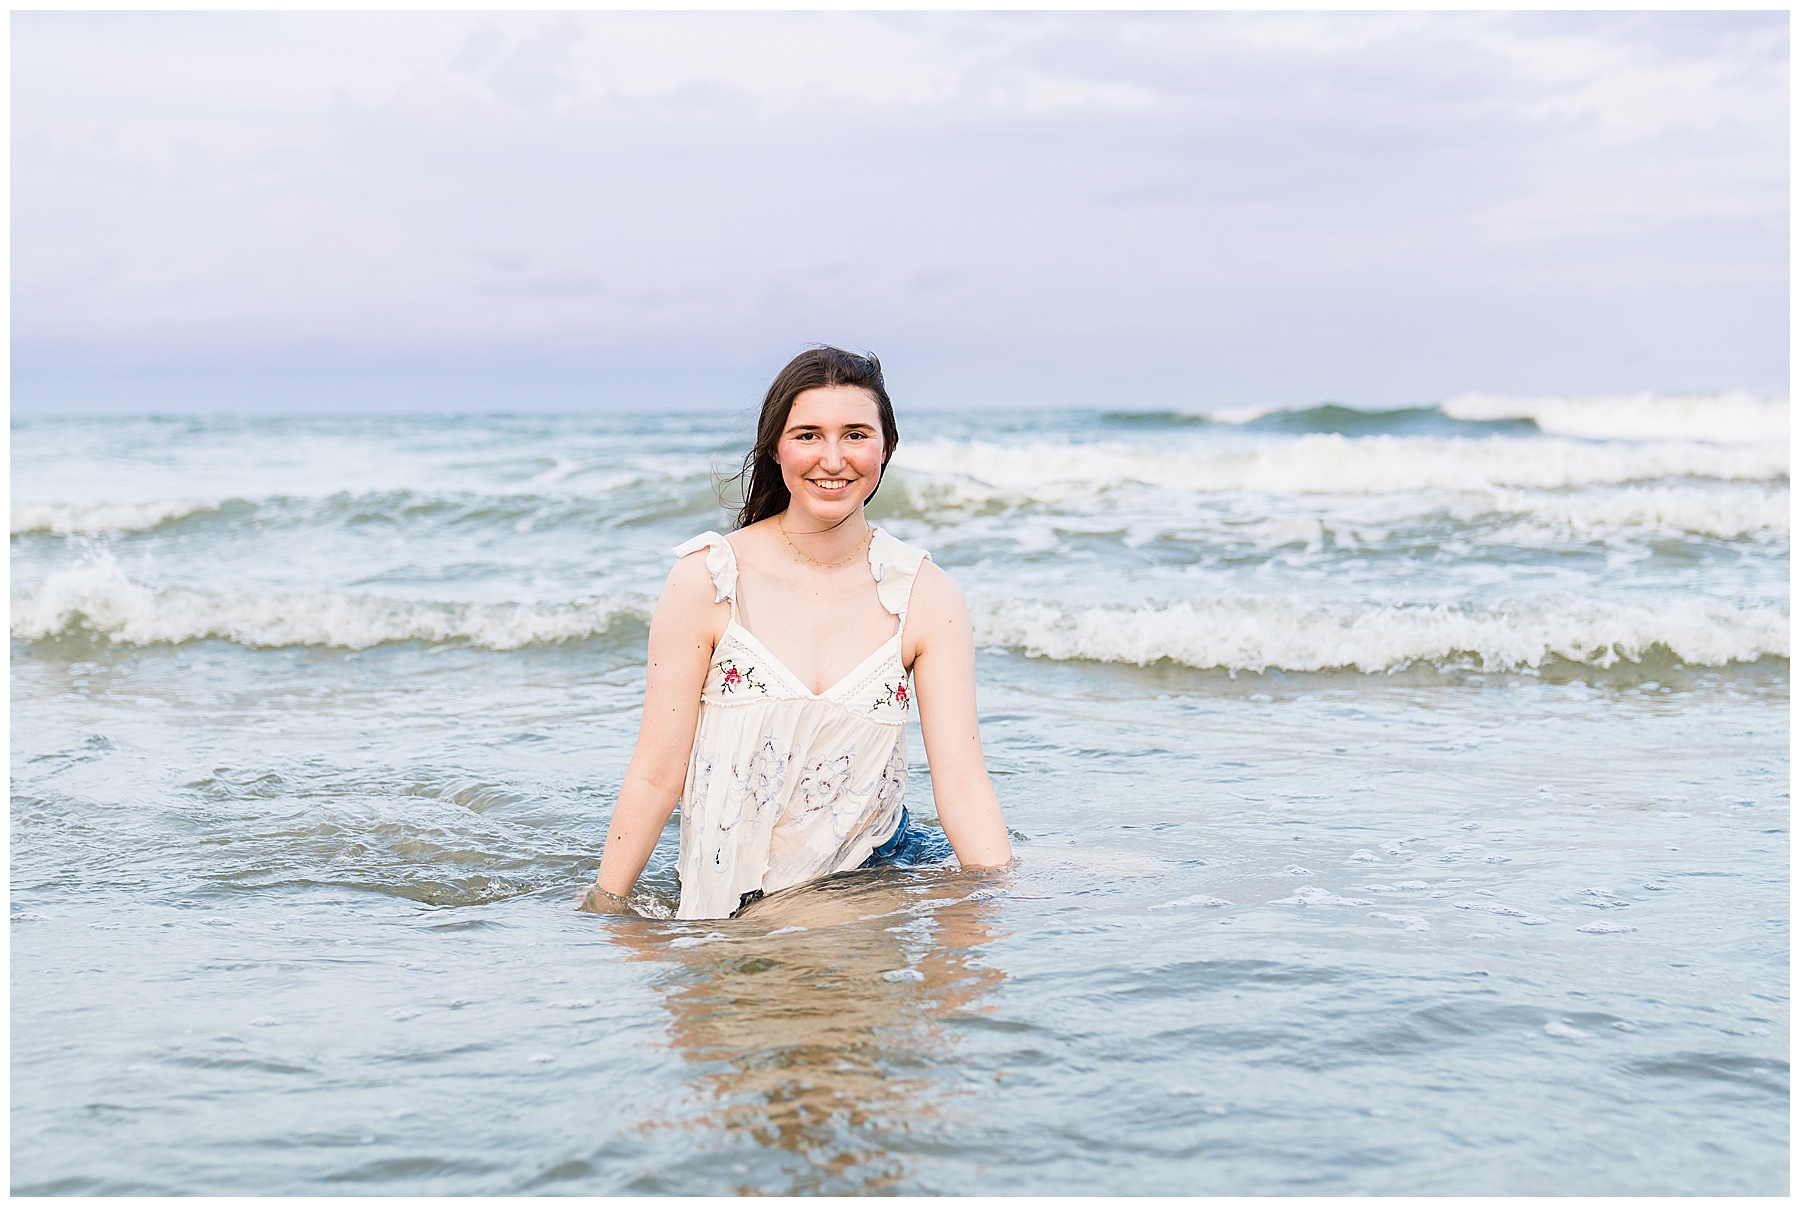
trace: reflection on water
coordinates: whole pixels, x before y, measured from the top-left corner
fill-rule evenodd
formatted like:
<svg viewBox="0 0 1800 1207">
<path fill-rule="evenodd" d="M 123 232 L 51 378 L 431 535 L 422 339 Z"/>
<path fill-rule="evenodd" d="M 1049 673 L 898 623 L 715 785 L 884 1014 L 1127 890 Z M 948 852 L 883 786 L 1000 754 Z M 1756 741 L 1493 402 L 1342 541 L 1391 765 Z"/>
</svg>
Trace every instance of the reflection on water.
<svg viewBox="0 0 1800 1207">
<path fill-rule="evenodd" d="M 849 873 L 759 901 L 737 919 L 678 925 L 613 922 L 614 936 L 637 959 L 665 966 L 655 986 L 670 1017 L 669 1043 L 700 1071 L 691 1099 L 645 1124 L 648 1129 L 677 1129 L 690 1135 L 701 1160 L 752 1145 L 782 1168 L 780 1193 L 874 1193 L 895 1188 L 909 1175 L 909 1139 L 938 1130 L 943 1099 L 969 1092 L 954 1072 L 957 1040 L 947 1022 L 985 1009 L 984 1000 L 1006 975 L 983 960 L 983 947 L 998 936 L 991 899 L 1004 890 L 992 876 L 881 870 Z M 745 1192 L 775 1192 L 766 1167 L 737 1188 Z"/>
</svg>

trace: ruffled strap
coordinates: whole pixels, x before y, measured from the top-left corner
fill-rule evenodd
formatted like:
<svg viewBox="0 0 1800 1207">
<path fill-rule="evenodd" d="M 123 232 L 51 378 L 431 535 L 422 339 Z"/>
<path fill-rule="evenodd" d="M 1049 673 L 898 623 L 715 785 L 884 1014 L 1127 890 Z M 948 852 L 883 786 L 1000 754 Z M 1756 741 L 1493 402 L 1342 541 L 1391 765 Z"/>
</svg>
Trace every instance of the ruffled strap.
<svg viewBox="0 0 1800 1207">
<path fill-rule="evenodd" d="M 931 557 L 927 551 L 905 544 L 877 527 L 870 540 L 868 558 L 877 586 L 878 598 L 885 609 L 899 617 L 903 628 L 913 586 L 923 562 Z"/>
<path fill-rule="evenodd" d="M 703 548 L 707 548 L 706 565 L 716 592 L 715 602 L 731 601 L 735 612 L 735 594 L 738 572 L 734 549 L 727 538 L 715 531 L 707 531 L 674 548 L 676 557 L 684 557 Z"/>
</svg>

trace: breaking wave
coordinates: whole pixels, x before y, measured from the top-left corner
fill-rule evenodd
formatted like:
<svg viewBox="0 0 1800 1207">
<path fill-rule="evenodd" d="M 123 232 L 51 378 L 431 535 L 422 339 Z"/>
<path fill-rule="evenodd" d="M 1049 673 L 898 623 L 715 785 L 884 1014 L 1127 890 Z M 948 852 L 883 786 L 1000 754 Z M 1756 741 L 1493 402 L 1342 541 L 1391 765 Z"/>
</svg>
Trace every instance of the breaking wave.
<svg viewBox="0 0 1800 1207">
<path fill-rule="evenodd" d="M 1734 540 L 1749 537 L 1785 537 L 1791 525 L 1788 492 L 1762 490 L 1748 496 L 1689 486 L 1630 486 L 1597 494 L 1574 494 L 1497 490 L 1485 502 L 1495 513 L 1516 515 L 1579 534 L 1632 530 L 1662 535 L 1687 534 Z M 1471 519 L 1475 509 L 1470 507 L 1469 514 L 1456 513 L 1459 520 Z"/>
<path fill-rule="evenodd" d="M 62 536 L 95 535 L 148 531 L 165 523 L 205 512 L 217 512 L 222 504 L 215 500 L 161 500 L 135 504 L 99 504 L 15 503 L 10 518 L 12 536 L 39 532 Z"/>
<path fill-rule="evenodd" d="M 1697 393 L 1639 394 L 1614 396 L 1513 398 L 1477 393 L 1459 395 L 1443 401 L 1441 410 L 1453 419 L 1488 422 L 1512 419 L 1529 419 L 1545 434 L 1600 440 L 1677 440 L 1732 444 L 1787 442 L 1790 409 L 1786 399 L 1765 399 L 1740 391 Z"/>
<path fill-rule="evenodd" d="M 522 493 L 440 492 L 407 489 L 365 493 L 339 492 L 323 496 L 284 495 L 216 500 L 169 499 L 128 504 L 16 503 L 11 518 L 11 535 L 102 536 L 149 532 L 162 526 L 202 516 L 230 523 L 351 526 L 425 521 L 459 525 L 494 524 L 518 532 L 564 524 L 614 524 L 681 515 L 707 516 L 717 504 L 717 497 L 704 473 L 683 479 L 645 478 L 609 493 L 589 494 L 572 491 Z"/>
<path fill-rule="evenodd" d="M 939 439 L 900 447 L 894 461 L 915 507 L 1075 501 L 1130 483 L 1192 494 L 1250 492 L 1277 495 L 1375 495 L 1449 489 L 1561 489 L 1685 478 L 1766 482 L 1786 480 L 1789 456 L 1785 444 L 1737 446 L 1668 442 L 1596 445 L 1570 439 L 1452 438 L 1377 436 L 1360 438 L 1314 433 L 1294 438 L 1271 438 L 1234 446 L 1166 448 L 1144 443 L 1035 441 L 1017 444 Z"/>
<path fill-rule="evenodd" d="M 1764 398 L 1740 390 L 1680 393 L 1642 393 L 1618 395 L 1513 397 L 1473 392 L 1453 396 L 1437 405 L 1376 410 L 1331 403 L 1299 406 L 1221 406 L 1192 411 L 1107 412 L 1105 419 L 1131 425 L 1183 426 L 1209 424 L 1284 430 L 1357 434 L 1452 429 L 1459 425 L 1512 426 L 1549 435 L 1594 440 L 1677 440 L 1732 444 L 1786 441 L 1789 427 L 1788 400 Z"/>
<path fill-rule="evenodd" d="M 497 651 L 597 637 L 623 622 L 646 621 L 651 601 L 634 598 L 531 605 L 398 600 L 334 591 L 221 595 L 186 589 L 155 590 L 131 581 L 109 556 L 103 555 L 51 575 L 34 593 L 13 599 L 11 637 L 28 641 L 85 635 L 131 645 L 175 644 L 219 638 L 250 647 L 321 646 L 358 650 L 396 641 L 460 642 Z"/>
<path fill-rule="evenodd" d="M 1621 661 L 1638 661 L 1660 646 L 1688 665 L 1715 667 L 1789 655 L 1789 623 L 1786 609 L 1681 597 L 1635 603 L 1583 599 L 1528 601 L 1490 607 L 1417 605 L 1309 604 L 1270 598 L 1243 598 L 1206 603 L 1177 603 L 1163 606 L 1063 608 L 1048 604 L 1014 601 L 977 601 L 972 612 L 978 642 L 1041 657 L 1147 665 L 1164 659 L 1199 669 L 1250 671 L 1397 670 L 1419 662 L 1443 667 L 1472 665 L 1494 670 L 1538 668 L 1555 659 L 1606 667 Z"/>
<path fill-rule="evenodd" d="M 1782 607 L 1682 598 L 1631 603 L 1575 598 L 1476 607 L 1358 603 L 1307 604 L 1281 599 L 1249 597 L 1202 603 L 1069 608 L 1041 602 L 976 599 L 972 611 L 978 642 L 1041 657 L 1147 665 L 1165 659 L 1196 668 L 1247 671 L 1393 670 L 1416 663 L 1506 669 L 1540 667 L 1553 658 L 1603 667 L 1640 659 L 1659 646 L 1691 666 L 1720 666 L 1789 655 L 1788 615 Z M 455 642 L 492 650 L 510 650 L 604 636 L 619 626 L 645 623 L 654 601 L 637 596 L 536 604 L 407 601 L 330 591 L 219 595 L 188 589 L 153 589 L 131 581 L 110 557 L 103 554 L 60 572 L 13 601 L 12 637 L 28 641 L 84 636 L 134 646 L 220 639 L 250 647 L 319 646 L 358 650 L 396 641 Z"/>
</svg>

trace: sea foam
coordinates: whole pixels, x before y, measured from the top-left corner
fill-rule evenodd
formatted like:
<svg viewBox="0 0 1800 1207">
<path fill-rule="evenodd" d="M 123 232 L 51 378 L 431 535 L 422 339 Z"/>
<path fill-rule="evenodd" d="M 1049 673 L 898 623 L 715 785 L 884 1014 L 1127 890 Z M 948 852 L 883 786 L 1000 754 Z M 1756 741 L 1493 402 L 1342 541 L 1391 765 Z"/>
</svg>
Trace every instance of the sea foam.
<svg viewBox="0 0 1800 1207">
<path fill-rule="evenodd" d="M 1663 535 L 1692 534 L 1730 540 L 1751 537 L 1785 537 L 1791 524 L 1788 490 L 1763 487 L 1736 487 L 1725 490 L 1685 485 L 1631 485 L 1593 493 L 1571 493 L 1506 490 L 1491 490 L 1482 502 L 1495 513 L 1514 514 L 1581 535 L 1634 531 Z M 1482 505 L 1452 507 L 1459 519 L 1474 518 Z"/>
<path fill-rule="evenodd" d="M 13 597 L 11 636 L 29 641 L 86 633 L 124 644 L 143 645 L 222 639 L 251 647 L 319 646 L 361 649 L 398 641 L 460 642 L 500 651 L 602 635 L 618 621 L 648 618 L 650 601 L 632 598 L 545 604 L 487 604 L 447 601 L 405 601 L 335 591 L 220 594 L 181 588 L 155 590 L 132 581 L 105 551 L 50 576 L 35 590 Z"/>
<path fill-rule="evenodd" d="M 169 521 L 219 509 L 220 503 L 215 500 L 183 500 L 175 499 L 133 503 L 70 504 L 66 503 L 14 503 L 10 518 L 12 535 L 42 532 L 60 536 L 93 535 L 146 531 Z"/>
<path fill-rule="evenodd" d="M 1604 667 L 1623 660 L 1636 661 L 1659 645 L 1690 665 L 1718 666 L 1789 654 L 1787 609 L 1685 597 L 1630 603 L 1592 598 L 1553 598 L 1490 606 L 1383 605 L 1374 603 L 1307 604 L 1281 598 L 1251 597 L 1135 607 L 1061 607 L 1046 603 L 984 599 L 972 601 L 972 618 L 979 643 L 1059 660 L 1087 660 L 1145 665 L 1165 659 L 1200 669 L 1316 671 L 1352 668 L 1365 672 L 1392 670 L 1420 662 L 1441 666 L 1476 664 L 1485 669 L 1537 668 L 1554 658 Z"/>
<path fill-rule="evenodd" d="M 1605 440 L 1681 440 L 1711 443 L 1786 443 L 1789 429 L 1789 405 L 1785 399 L 1766 399 L 1741 391 L 1699 393 L 1640 394 L 1587 397 L 1508 397 L 1479 393 L 1462 394 L 1443 401 L 1441 411 L 1450 418 L 1473 421 L 1529 419 L 1545 434 Z"/>
<path fill-rule="evenodd" d="M 1786 609 L 1686 597 L 1628 602 L 1590 598 L 1552 598 L 1486 606 L 1385 605 L 1369 602 L 1307 604 L 1283 598 L 1243 598 L 1137 606 L 1068 607 L 1033 601 L 977 598 L 971 602 L 975 633 L 981 644 L 1054 659 L 1146 664 L 1165 659 L 1196 668 L 1253 671 L 1392 670 L 1420 662 L 1442 666 L 1475 664 L 1487 669 L 1538 667 L 1553 658 L 1602 666 L 1640 658 L 1659 645 L 1690 665 L 1718 666 L 1790 653 Z M 104 550 L 13 598 L 11 636 L 28 641 L 84 634 L 135 646 L 221 639 L 252 647 L 319 646 L 360 649 L 394 641 L 458 642 L 498 651 L 601 636 L 618 623 L 647 620 L 652 600 L 637 596 L 542 603 L 485 603 L 401 600 L 336 591 L 212 593 L 188 588 L 152 588 L 132 581 Z"/>
<path fill-rule="evenodd" d="M 1381 495 L 1422 491 L 1503 488 L 1543 490 L 1688 478 L 1767 482 L 1785 480 L 1789 468 L 1786 444 L 1716 445 L 1681 442 L 1594 444 L 1570 439 L 1489 437 L 1479 439 L 1387 436 L 1348 438 L 1338 434 L 1312 433 L 1298 437 L 1257 439 L 1209 447 L 1169 447 L 1133 442 L 1028 441 L 1017 444 L 939 439 L 902 446 L 894 456 L 908 494 L 919 508 L 1075 502 L 1128 483 L 1193 494 L 1250 492 L 1273 495 Z"/>
<path fill-rule="evenodd" d="M 1240 427 L 1275 415 L 1342 414 L 1360 412 L 1371 415 L 1422 414 L 1434 409 L 1448 419 L 1469 422 L 1528 420 L 1543 434 L 1605 440 L 1688 440 L 1709 443 L 1786 442 L 1789 425 L 1789 402 L 1785 399 L 1760 397 L 1741 390 L 1676 393 L 1649 393 L 1588 396 L 1506 396 L 1473 391 L 1448 398 L 1436 406 L 1398 411 L 1371 411 L 1328 404 L 1218 406 L 1180 413 L 1187 418 Z"/>
</svg>

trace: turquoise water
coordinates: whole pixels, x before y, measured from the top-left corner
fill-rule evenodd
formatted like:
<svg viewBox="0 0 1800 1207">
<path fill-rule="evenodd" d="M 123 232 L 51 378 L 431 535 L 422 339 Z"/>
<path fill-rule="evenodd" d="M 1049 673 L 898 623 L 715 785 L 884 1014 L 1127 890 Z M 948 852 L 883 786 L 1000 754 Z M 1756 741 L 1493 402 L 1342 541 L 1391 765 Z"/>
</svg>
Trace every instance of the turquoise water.
<svg viewBox="0 0 1800 1207">
<path fill-rule="evenodd" d="M 575 914 L 634 736 L 646 618 L 674 543 L 721 520 L 711 472 L 742 454 L 739 416 L 22 420 L 13 425 L 13 1189 L 15 1193 L 1784 1193 L 1787 1188 L 1787 408 L 1729 396 L 1553 404 L 1470 398 L 1416 411 L 901 416 L 906 442 L 873 511 L 897 536 L 929 547 L 967 593 L 979 634 L 984 740 L 1020 858 L 1010 873 L 864 872 L 778 897 L 739 921 L 675 924 L 672 826 L 624 919 Z M 918 762 L 910 805 L 930 818 L 929 772 Z"/>
</svg>

